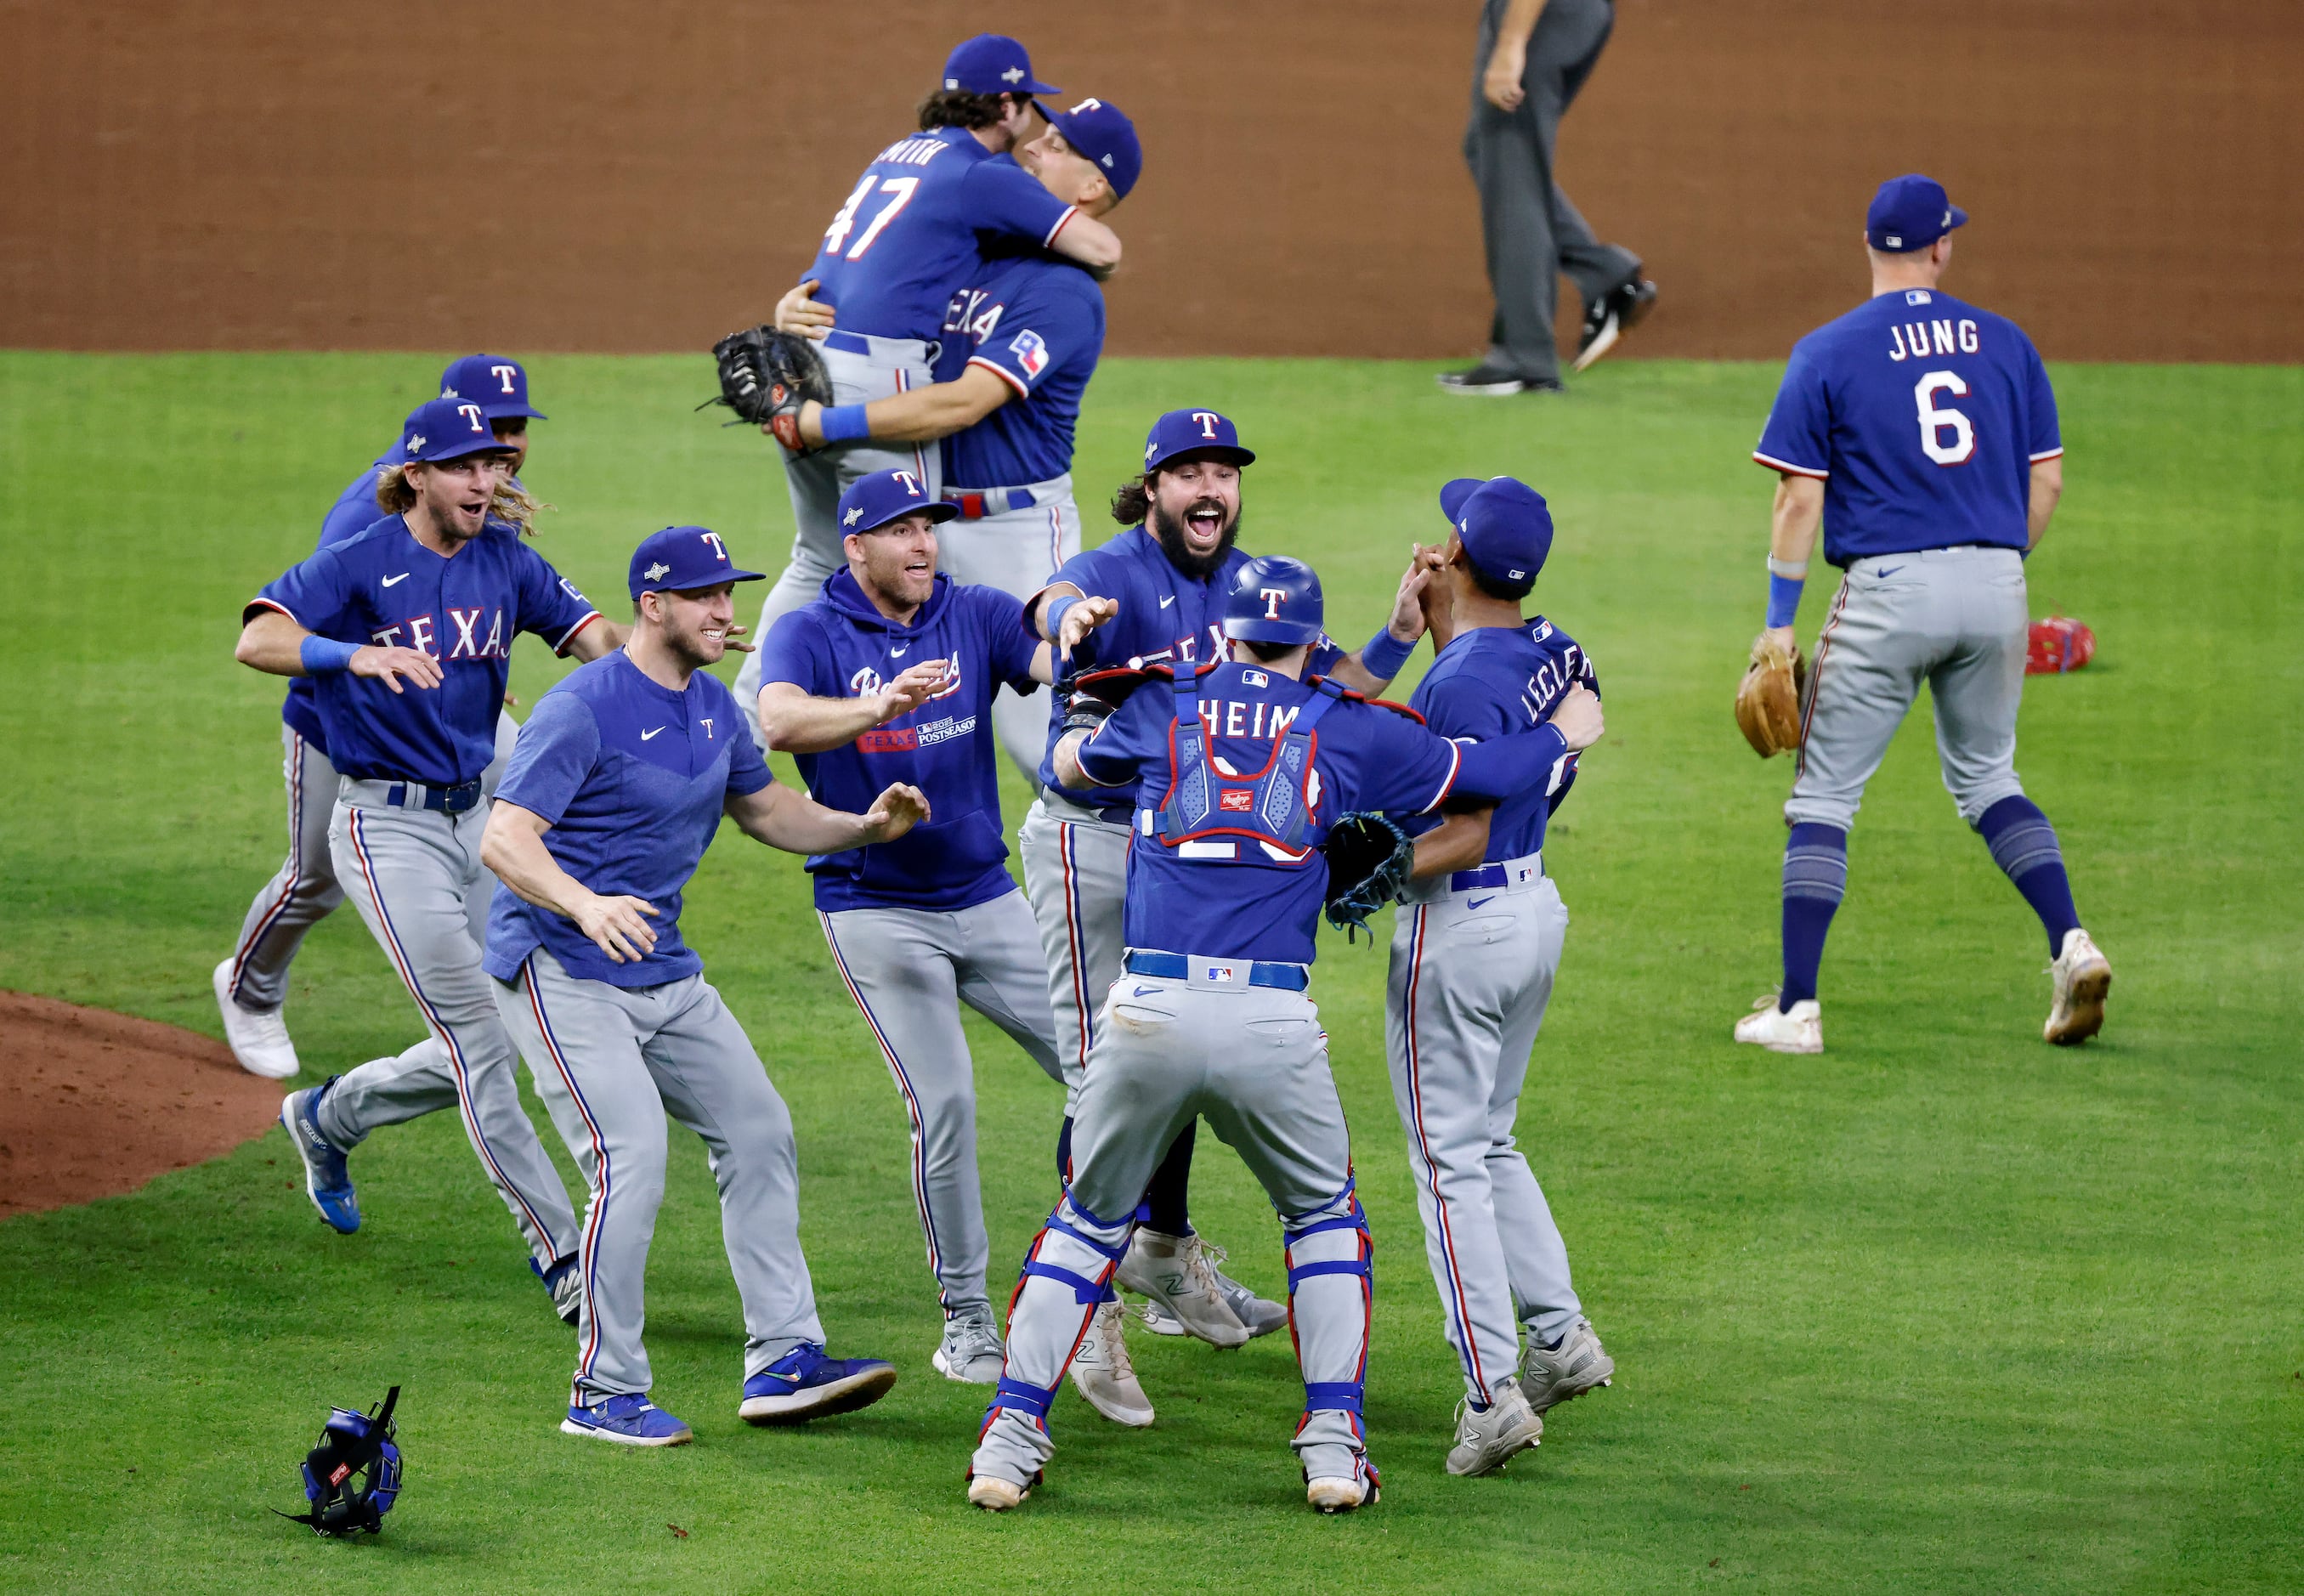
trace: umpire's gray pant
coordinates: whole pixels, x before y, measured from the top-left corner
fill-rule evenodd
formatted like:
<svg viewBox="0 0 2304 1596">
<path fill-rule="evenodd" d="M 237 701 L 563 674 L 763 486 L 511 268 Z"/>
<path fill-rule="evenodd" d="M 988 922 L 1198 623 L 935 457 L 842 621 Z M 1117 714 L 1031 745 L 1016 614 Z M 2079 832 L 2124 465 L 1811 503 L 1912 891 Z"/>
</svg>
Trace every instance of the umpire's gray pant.
<svg viewBox="0 0 2304 1596">
<path fill-rule="evenodd" d="M 837 512 L 841 493 L 863 477 L 877 471 L 898 470 L 914 472 L 928 499 L 941 492 L 941 452 L 938 444 L 879 444 L 858 442 L 834 446 L 800 457 L 785 454 L 784 462 L 797 532 L 786 567 L 767 594 L 753 641 L 762 641 L 779 616 L 815 600 L 824 582 L 846 564 Z M 936 344 L 837 334 L 834 337 L 863 344 L 862 351 L 828 342 L 817 345 L 832 380 L 835 405 L 863 403 L 932 384 Z M 758 743 L 758 700 L 760 683 L 758 654 L 746 653 L 733 689 L 748 727 Z"/>
<path fill-rule="evenodd" d="M 987 1306 L 988 1245 L 978 1178 L 972 1063 L 958 1012 L 961 1001 L 999 1026 L 1056 1082 L 1063 1085 L 1040 949 L 1031 914 L 1021 893 L 1012 893 L 955 912 L 875 908 L 819 913 L 819 921 L 839 971 L 875 1039 L 906 1107 L 911 1139 L 911 1178 L 930 1267 L 946 1314 Z"/>
<path fill-rule="evenodd" d="M 558 1129 L 583 1171 L 591 1193 L 581 1236 L 580 1349 L 571 1403 L 582 1405 L 651 1388 L 652 1373 L 642 1342 L 647 1255 L 665 1186 L 667 1114 L 702 1138 L 720 1194 L 724 1246 L 742 1305 L 746 1331 L 745 1377 L 758 1374 L 800 1343 L 824 1341 L 798 1232 L 796 1152 L 792 1121 L 743 1029 L 700 975 L 637 989 L 573 977 L 540 948 L 525 960 L 517 982 L 491 981 L 495 1004 L 525 1057 Z"/>
<path fill-rule="evenodd" d="M 1619 246 L 1600 242 L 1554 179 L 1554 150 L 1560 121 L 1594 68 L 1614 26 L 1612 0 L 1549 0 L 1530 38 L 1522 81 L 1526 98 L 1514 112 L 1503 112 L 1487 100 L 1479 89 L 1504 0 L 1491 0 L 1474 72 L 1471 116 L 1463 149 L 1479 195 L 1487 265 L 1496 305 L 1487 363 L 1536 382 L 1558 380 L 1555 323 L 1559 275 L 1568 274 L 1588 305 L 1639 273 L 1639 259 Z"/>
<path fill-rule="evenodd" d="M 2023 792 L 2013 762 L 2027 647 L 2028 606 L 2022 557 L 2012 548 L 1967 546 L 1858 559 L 1850 565 L 1818 642 L 1809 675 L 1795 780 L 1784 811 L 1788 823 L 1817 823 L 1850 829 L 1866 786 L 1924 683 L 1933 697 L 1941 776 L 1962 818 L 1973 827 L 1994 803 Z"/>
<path fill-rule="evenodd" d="M 1110 823 L 1052 792 L 1045 792 L 1029 810 L 1018 836 L 1027 888 L 1043 952 L 1059 1060 L 1067 1087 L 1067 1114 L 1076 1113 L 1077 1094 L 1096 1036 L 1097 1013 L 1120 971 L 1123 949 L 1122 917 L 1130 830 L 1127 825 Z"/>
<path fill-rule="evenodd" d="M 343 1075 L 322 1102 L 321 1129 L 341 1147 L 354 1146 L 373 1130 L 455 1102 L 479 1161 L 518 1222 L 540 1269 L 577 1250 L 574 1214 L 558 1172 L 550 1162 L 521 1102 L 515 1050 L 503 1026 L 480 960 L 486 903 L 495 883 L 478 857 L 487 805 L 457 815 L 387 806 L 381 800 L 386 783 L 343 780 L 329 836 L 336 875 L 419 1008 L 437 1048 L 419 1045 L 397 1057 L 368 1063 Z"/>
<path fill-rule="evenodd" d="M 1514 1142 L 1514 1121 L 1534 1043 L 1552 992 L 1569 918 L 1555 887 L 1534 860 L 1525 887 L 1455 892 L 1438 883 L 1417 883 L 1395 920 L 1387 987 L 1387 1056 L 1447 1338 L 1459 1354 L 1470 1397 L 1485 1406 L 1495 1381 L 1517 1373 L 1521 1321 L 1543 1343 L 1564 1334 L 1580 1314 L 1563 1243 L 1538 1184 Z"/>
</svg>

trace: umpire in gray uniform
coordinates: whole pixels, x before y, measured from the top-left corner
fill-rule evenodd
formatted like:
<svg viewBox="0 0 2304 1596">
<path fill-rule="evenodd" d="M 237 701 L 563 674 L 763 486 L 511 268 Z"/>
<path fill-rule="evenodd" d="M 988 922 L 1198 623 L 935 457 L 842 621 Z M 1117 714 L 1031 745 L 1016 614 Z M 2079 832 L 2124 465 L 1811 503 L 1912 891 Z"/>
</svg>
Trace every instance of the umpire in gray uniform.
<svg viewBox="0 0 2304 1596">
<path fill-rule="evenodd" d="M 1622 247 L 1599 241 L 1555 180 L 1554 154 L 1560 121 L 1594 69 L 1614 28 L 1614 0 L 1484 0 L 1470 115 L 1463 147 L 1481 205 L 1486 264 L 1496 303 L 1488 351 L 1479 366 L 1438 378 L 1446 392 L 1483 396 L 1561 390 L 1554 329 L 1560 274 L 1570 276 L 1583 297 L 1587 315 L 1573 369 L 1580 372 L 1608 352 L 1655 302 L 1656 287 L 1641 277 L 1641 261 Z"/>
</svg>

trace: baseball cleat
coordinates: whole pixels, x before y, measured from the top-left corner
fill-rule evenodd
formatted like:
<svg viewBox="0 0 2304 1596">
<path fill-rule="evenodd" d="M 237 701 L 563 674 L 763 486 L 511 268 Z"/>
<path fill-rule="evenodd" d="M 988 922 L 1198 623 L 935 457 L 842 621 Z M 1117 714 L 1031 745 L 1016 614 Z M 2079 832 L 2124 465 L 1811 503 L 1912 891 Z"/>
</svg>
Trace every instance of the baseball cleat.
<svg viewBox="0 0 2304 1596">
<path fill-rule="evenodd" d="M 1522 1393 L 1518 1380 L 1508 1377 L 1494 1384 L 1488 1407 L 1476 1411 L 1468 1397 L 1459 1405 L 1455 1441 L 1445 1460 L 1446 1473 L 1458 1476 L 1482 1476 L 1503 1469 L 1512 1457 L 1539 1446 L 1544 1422 Z"/>
<path fill-rule="evenodd" d="M 572 1327 L 579 1323 L 581 1303 L 581 1281 L 579 1254 L 572 1253 L 555 1262 L 549 1270 L 540 1271 L 540 1277 L 551 1298 L 556 1315 L 565 1323 Z"/>
<path fill-rule="evenodd" d="M 997 1512 L 1010 1510 L 1021 1505 L 1030 1495 L 1031 1484 L 1020 1484 L 995 1475 L 970 1473 L 968 1483 L 967 1498 L 970 1505 L 989 1511 Z"/>
<path fill-rule="evenodd" d="M 1256 1335 L 1226 1299 L 1199 1235 L 1167 1235 L 1139 1226 L 1115 1273 L 1116 1284 L 1155 1300 L 1191 1335 L 1218 1347 L 1238 1347 Z"/>
<path fill-rule="evenodd" d="M 1334 1515 L 1375 1505 L 1381 1498 L 1376 1471 L 1362 1463 L 1363 1478 L 1325 1477 L 1307 1478 L 1307 1504 L 1326 1515 Z"/>
<path fill-rule="evenodd" d="M 212 974 L 212 984 L 228 1044 L 237 1061 L 249 1073 L 269 1079 L 289 1079 L 300 1073 L 301 1065 L 280 1009 L 260 1010 L 243 1007 L 231 995 L 232 959 L 227 959 L 217 965 Z"/>
<path fill-rule="evenodd" d="M 960 1383 L 989 1384 L 997 1382 L 1004 1364 L 1004 1346 L 988 1304 L 979 1304 L 947 1318 L 940 1345 L 932 1356 L 932 1365 L 948 1379 Z"/>
<path fill-rule="evenodd" d="M 1126 1319 L 1117 1298 L 1099 1303 L 1068 1369 L 1069 1376 L 1076 1391 L 1098 1413 L 1111 1422 L 1131 1428 L 1149 1427 L 1155 1421 L 1155 1412 L 1133 1370 L 1122 1331 Z"/>
<path fill-rule="evenodd" d="M 1578 352 L 1570 370 L 1580 373 L 1611 351 L 1626 333 L 1638 324 L 1655 304 L 1658 293 L 1656 284 L 1636 276 L 1603 295 L 1588 309 Z"/>
<path fill-rule="evenodd" d="M 1514 374 L 1484 363 L 1466 371 L 1440 374 L 1436 380 L 1444 392 L 1464 396 L 1503 396 L 1519 394 L 1530 386 L 1525 379 Z"/>
<path fill-rule="evenodd" d="M 758 1425 L 800 1423 L 815 1418 L 855 1411 L 879 1400 L 896 1382 L 897 1369 L 886 1361 L 866 1359 L 834 1359 L 826 1356 L 820 1346 L 804 1343 L 784 1354 L 767 1370 L 746 1380 L 739 1412 L 744 1421 Z"/>
<path fill-rule="evenodd" d="M 590 1406 L 571 1405 L 560 1427 L 562 1433 L 595 1438 L 622 1445 L 639 1447 L 668 1447 L 687 1444 L 694 1439 L 691 1430 L 675 1416 L 656 1406 L 645 1394 L 621 1394 Z"/>
<path fill-rule="evenodd" d="M 340 1234 L 351 1235 L 358 1229 L 360 1222 L 355 1190 L 347 1172 L 345 1151 L 332 1143 L 319 1127 L 317 1116 L 320 1100 L 340 1077 L 331 1076 L 319 1086 L 285 1094 L 277 1117 L 296 1148 L 307 1175 L 307 1194 L 325 1221 Z"/>
<path fill-rule="evenodd" d="M 2065 932 L 2063 948 L 2049 969 L 2054 980 L 2054 1004 L 2043 1032 L 2046 1041 L 2062 1046 L 2076 1045 L 2097 1034 L 2103 1023 L 2105 1003 L 2113 977 L 2109 964 L 2085 930 L 2075 928 Z"/>
<path fill-rule="evenodd" d="M 1539 1414 L 1592 1389 L 1611 1385 L 1615 1366 L 1586 1320 L 1580 1317 L 1556 1346 L 1546 1350 L 1530 1332 L 1520 1365 L 1519 1388 L 1533 1411 Z"/>
<path fill-rule="evenodd" d="M 1778 1011 L 1776 996 L 1770 995 L 1755 1001 L 1753 1013 L 1735 1023 L 1734 1041 L 1759 1045 L 1775 1052 L 1792 1054 L 1820 1054 L 1823 1050 L 1819 1004 L 1815 998 L 1797 1001 L 1789 1011 Z"/>
</svg>

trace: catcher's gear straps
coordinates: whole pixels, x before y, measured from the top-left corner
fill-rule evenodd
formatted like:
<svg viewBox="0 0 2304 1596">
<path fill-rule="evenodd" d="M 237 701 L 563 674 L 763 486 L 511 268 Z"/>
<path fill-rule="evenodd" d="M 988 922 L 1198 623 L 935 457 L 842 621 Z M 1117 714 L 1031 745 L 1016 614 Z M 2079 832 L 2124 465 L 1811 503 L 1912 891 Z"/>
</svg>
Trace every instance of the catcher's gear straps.
<svg viewBox="0 0 2304 1596">
<path fill-rule="evenodd" d="M 323 1537 L 380 1530 L 382 1516 L 392 1509 L 401 1487 L 402 1462 L 391 1420 L 401 1388 L 394 1385 L 378 1411 L 372 1415 L 342 1408 L 333 1408 L 318 1443 L 300 1467 L 310 1511 L 302 1515 L 279 1515 L 307 1524 Z"/>
<path fill-rule="evenodd" d="M 1170 734 L 1172 784 L 1158 812 L 1156 836 L 1162 844 L 1197 862 L 1241 863 L 1240 850 L 1182 853 L 1185 844 L 1216 836 L 1233 836 L 1261 843 L 1275 862 L 1300 865 L 1311 857 L 1304 839 L 1312 823 L 1309 781 L 1317 748 L 1317 726 L 1328 709 L 1342 698 L 1341 690 L 1318 677 L 1309 682 L 1314 695 L 1292 716 L 1261 770 L 1232 777 L 1217 769 L 1209 753 L 1209 732 L 1199 711 L 1198 679 L 1200 671 L 1216 668 L 1214 662 L 1198 670 L 1186 666 L 1177 669 L 1173 681 L 1176 718 Z"/>
</svg>

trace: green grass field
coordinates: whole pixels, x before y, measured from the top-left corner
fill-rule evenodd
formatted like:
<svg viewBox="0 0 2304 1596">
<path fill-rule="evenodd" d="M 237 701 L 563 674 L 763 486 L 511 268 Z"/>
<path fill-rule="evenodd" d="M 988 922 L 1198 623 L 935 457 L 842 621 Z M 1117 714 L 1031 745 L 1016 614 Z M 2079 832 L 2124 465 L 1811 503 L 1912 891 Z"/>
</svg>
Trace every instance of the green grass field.
<svg viewBox="0 0 2304 1596">
<path fill-rule="evenodd" d="M 2061 831 L 2083 913 L 2119 972 L 2105 1035 L 2080 1051 L 2045 1048 L 2044 939 L 1939 785 L 1924 713 L 1905 728 L 1868 795 L 1825 974 L 1829 1052 L 1793 1060 L 1732 1047 L 1728 1025 L 1773 980 L 1784 765 L 1749 755 L 1728 705 L 1759 609 L 1770 478 L 1744 461 L 1773 391 L 1773 368 L 1617 362 L 1560 401 L 1453 402 L 1417 366 L 1115 361 L 1097 380 L 1080 445 L 1084 501 L 1124 474 L 1152 412 L 1188 402 L 1230 411 L 1253 446 L 1246 540 L 1318 564 L 1340 635 L 1371 630 L 1410 539 L 1440 534 L 1432 493 L 1448 476 L 1517 471 L 1550 494 L 1562 531 L 1536 599 L 1596 657 L 1611 722 L 1547 850 L 1575 922 L 1520 1124 L 1620 1373 L 1616 1388 L 1558 1412 L 1541 1449 L 1497 1479 L 1442 1473 L 1456 1392 L 1382 1063 L 1382 955 L 1326 938 L 1317 979 L 1380 1252 L 1368 1426 L 1387 1491 L 1376 1511 L 1331 1522 L 1307 1513 L 1285 1441 L 1301 1395 L 1284 1337 L 1231 1354 L 1136 1337 L 1158 1426 L 1124 1434 L 1063 1396 L 1049 1484 L 1021 1515 L 968 1511 L 960 1483 L 985 1394 L 935 1377 L 936 1309 L 907 1188 L 903 1114 L 812 925 L 799 862 L 724 835 L 693 888 L 687 929 L 797 1116 L 809 1253 L 834 1350 L 896 1358 L 903 1380 L 878 1407 L 799 1432 L 750 1430 L 734 1418 L 741 1336 L 699 1149 L 682 1136 L 652 1260 L 649 1330 L 661 1402 L 697 1427 L 694 1447 L 640 1456 L 556 1433 L 572 1353 L 451 1116 L 377 1135 L 354 1159 L 368 1223 L 350 1239 L 320 1226 L 277 1134 L 122 1198 L 0 1225 L 0 1588 L 180 1591 L 951 1590 L 2160 1592 L 2304 1588 L 2304 1142 L 2296 794 L 2304 700 L 2304 372 L 2295 369 L 2062 368 L 2070 492 L 2031 578 L 2035 614 L 2078 614 L 2102 640 L 2094 666 L 2028 692 L 2020 768 Z M 240 603 L 309 548 L 322 507 L 432 380 L 438 357 L 106 357 L 0 354 L 0 574 L 17 608 L 0 644 L 9 792 L 0 816 L 0 983 L 220 1033 L 207 977 L 282 848 L 275 683 L 232 663 Z M 697 358 L 536 361 L 544 551 L 605 604 L 640 533 L 700 521 L 774 570 L 791 522 L 772 448 L 689 412 L 711 375 Z M 367 1404 L 400 1382 L 407 1494 L 377 1541 L 326 1544 L 266 1511 L 296 1507 L 295 1465 L 330 1401 Z M 307 943 L 288 1013 L 312 1080 L 412 1040 L 416 1017 L 358 920 L 340 913 Z M 994 1031 L 974 1025 L 996 1278 L 1047 1209 L 1057 1093 Z M 1235 1157 L 1203 1137 L 1195 1216 L 1251 1284 L 1281 1289 L 1276 1227 Z M 524 643 L 514 690 L 532 700 L 556 667 Z"/>
</svg>

